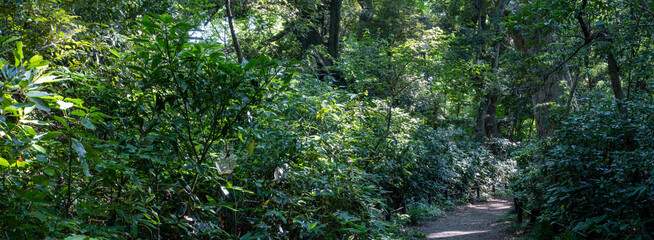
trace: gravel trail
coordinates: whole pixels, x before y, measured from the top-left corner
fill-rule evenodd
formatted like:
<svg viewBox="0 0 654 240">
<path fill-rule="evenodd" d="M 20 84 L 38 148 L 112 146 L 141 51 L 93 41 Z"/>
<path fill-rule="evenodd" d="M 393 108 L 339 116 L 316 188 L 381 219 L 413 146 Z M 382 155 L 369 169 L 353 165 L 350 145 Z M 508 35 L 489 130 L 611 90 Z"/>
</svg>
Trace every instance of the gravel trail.
<svg viewBox="0 0 654 240">
<path fill-rule="evenodd" d="M 449 212 L 445 216 L 434 221 L 422 223 L 411 230 L 422 233 L 429 239 L 464 240 L 501 240 L 514 239 L 503 230 L 512 223 L 508 222 L 497 222 L 496 218 L 508 212 L 511 207 L 512 203 L 506 200 L 498 199 L 491 199 L 486 202 L 465 205 L 457 207 L 457 209 Z"/>
</svg>

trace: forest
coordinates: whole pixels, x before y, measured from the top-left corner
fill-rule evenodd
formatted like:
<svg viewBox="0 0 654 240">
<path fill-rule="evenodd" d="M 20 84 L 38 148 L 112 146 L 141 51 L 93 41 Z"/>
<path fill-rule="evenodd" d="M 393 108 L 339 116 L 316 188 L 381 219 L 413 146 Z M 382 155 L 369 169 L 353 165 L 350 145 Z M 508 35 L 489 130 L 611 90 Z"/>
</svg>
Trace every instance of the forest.
<svg viewBox="0 0 654 240">
<path fill-rule="evenodd" d="M 530 234 L 523 239 L 654 239 L 654 1 L 642 0 L 101 0 L 0 0 L 0 239 L 424 239 L 407 226 L 442 215 L 444 209 L 481 198 L 500 189 L 521 204 Z"/>
</svg>

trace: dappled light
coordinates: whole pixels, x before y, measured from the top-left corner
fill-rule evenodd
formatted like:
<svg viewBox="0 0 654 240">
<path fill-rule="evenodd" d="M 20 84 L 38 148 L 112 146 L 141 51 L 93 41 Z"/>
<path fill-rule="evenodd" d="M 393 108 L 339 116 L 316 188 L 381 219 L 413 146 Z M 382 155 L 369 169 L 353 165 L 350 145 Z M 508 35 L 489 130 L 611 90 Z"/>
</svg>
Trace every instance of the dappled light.
<svg viewBox="0 0 654 240">
<path fill-rule="evenodd" d="M 429 239 L 461 239 L 465 240 L 484 239 L 504 239 L 510 237 L 504 232 L 504 228 L 508 226 L 505 221 L 496 221 L 501 216 L 507 214 L 511 207 L 511 203 L 505 200 L 495 199 L 491 199 L 486 202 L 465 205 L 459 207 L 455 210 L 447 213 L 444 217 L 431 222 L 425 223 L 415 229 L 424 234 Z"/>
<path fill-rule="evenodd" d="M 291 1 L 203 0 L 0 0 L 0 239 L 106 240 L 111 239 L 240 239 L 244 240 L 309 239 L 534 239 L 637 239 L 654 235 L 654 29 L 654 2 L 639 0 L 604 1 L 522 0 L 295 0 Z"/>
<path fill-rule="evenodd" d="M 469 235 L 473 235 L 477 236 L 481 233 L 486 233 L 490 231 L 491 230 L 471 230 L 469 231 L 447 231 L 439 232 L 428 235 L 426 236 L 430 239 L 446 239 L 464 236 L 467 237 L 473 237 Z"/>
</svg>

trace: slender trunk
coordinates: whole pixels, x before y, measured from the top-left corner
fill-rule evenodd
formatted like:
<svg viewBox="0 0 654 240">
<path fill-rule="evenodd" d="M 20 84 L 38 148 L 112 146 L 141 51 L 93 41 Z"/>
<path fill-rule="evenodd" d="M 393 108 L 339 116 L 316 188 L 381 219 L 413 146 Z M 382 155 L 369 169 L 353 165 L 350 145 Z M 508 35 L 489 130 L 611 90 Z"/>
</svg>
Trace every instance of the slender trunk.
<svg viewBox="0 0 654 240">
<path fill-rule="evenodd" d="M 485 126 L 485 118 L 486 112 L 485 105 L 482 101 L 482 103 L 480 103 L 478 108 L 476 122 L 476 141 L 479 142 L 483 143 L 485 139 L 485 131 L 486 133 Z"/>
<path fill-rule="evenodd" d="M 515 141 L 515 140 L 517 133 L 519 118 L 519 113 L 522 112 L 521 109 L 516 109 L 512 112 L 513 118 L 512 116 L 513 121 L 512 128 L 509 139 L 511 141 Z M 517 106 L 519 106 L 518 104 Z M 521 123 L 522 125 L 522 122 Z M 520 128 L 521 130 L 521 127 Z"/>
<path fill-rule="evenodd" d="M 619 74 L 620 69 L 618 65 L 617 61 L 610 48 L 607 54 L 608 69 L 613 92 L 617 102 L 618 109 L 624 121 L 627 121 L 629 118 L 629 113 L 625 107 L 623 102 L 625 98 Z M 626 150 L 631 151 L 635 150 L 637 145 L 636 141 L 634 139 L 634 131 L 629 130 L 622 136 Z"/>
<path fill-rule="evenodd" d="M 535 123 L 534 124 L 535 120 L 534 118 L 530 124 L 530 125 L 528 133 L 529 134 L 528 137 L 530 140 L 533 136 L 533 127 Z"/>
<path fill-rule="evenodd" d="M 612 88 L 615 97 L 618 101 L 618 107 L 621 114 L 625 114 L 626 112 L 622 103 L 625 97 L 622 88 L 621 81 L 619 77 L 619 70 L 620 70 L 614 55 L 611 51 L 608 51 L 607 57 L 608 69 Z"/>
<path fill-rule="evenodd" d="M 484 80 L 482 76 L 475 76 L 475 82 L 476 80 L 475 86 L 478 96 L 479 101 L 478 105 L 476 121 L 475 129 L 476 131 L 476 141 L 484 144 L 486 133 L 486 125 L 487 101 L 487 94 L 485 94 L 485 87 Z M 475 0 L 474 6 L 477 11 L 477 35 L 483 34 L 485 18 L 484 11 L 484 5 L 485 0 Z M 485 39 L 478 43 L 477 60 L 482 62 L 485 43 Z"/>
<path fill-rule="evenodd" d="M 373 11 L 373 1 L 371 0 L 357 0 L 358 3 L 362 9 L 361 13 L 359 16 L 359 20 L 365 28 L 370 22 L 374 14 Z"/>
<path fill-rule="evenodd" d="M 233 22 L 233 18 L 231 8 L 231 0 L 227 0 L 226 5 L 227 14 L 230 31 L 234 47 L 237 55 L 238 61 L 239 64 L 243 62 L 244 58 L 241 49 L 235 30 Z"/>
<path fill-rule="evenodd" d="M 478 33 L 481 33 L 484 29 L 485 31 L 486 26 L 485 21 L 486 23 L 486 9 L 487 5 L 485 0 L 475 0 L 475 7 L 477 11 L 477 19 Z"/>
<path fill-rule="evenodd" d="M 332 0 L 329 7 L 330 18 L 329 25 L 329 34 L 327 46 L 329 53 L 335 61 L 339 58 L 339 43 L 340 39 L 339 35 L 340 31 L 340 18 L 341 12 L 342 0 Z"/>
<path fill-rule="evenodd" d="M 490 138 L 494 138 L 499 136 L 499 132 L 497 124 L 496 111 L 497 108 L 496 105 L 498 99 L 497 90 L 492 88 L 490 92 L 486 96 L 486 102 L 487 102 L 485 123 L 486 137 Z"/>
<path fill-rule="evenodd" d="M 575 97 L 575 93 L 577 88 L 580 76 L 577 73 L 576 77 L 572 78 L 569 74 L 569 77 L 568 78 L 572 80 L 572 85 L 568 99 L 566 105 L 570 108 L 572 108 L 571 105 Z"/>
<path fill-rule="evenodd" d="M 496 110 L 496 105 L 498 98 L 498 89 L 491 89 L 486 96 L 487 107 L 486 110 L 487 117 L 486 118 L 486 136 L 492 138 L 499 136 L 499 132 L 497 123 Z M 500 24 L 501 20 L 501 16 L 504 11 L 504 8 L 506 1 L 502 0 L 498 0 L 497 4 L 498 8 L 495 18 L 494 23 L 495 33 L 498 38 L 501 36 L 501 28 Z M 492 70 L 493 74 L 498 75 L 499 63 L 500 56 L 501 50 L 501 44 L 502 40 L 498 40 L 494 48 L 494 54 L 492 64 Z"/>
<path fill-rule="evenodd" d="M 479 82 L 476 87 L 479 89 L 478 98 L 479 101 L 477 111 L 475 130 L 476 134 L 476 141 L 482 143 L 484 142 L 486 134 L 486 123 L 487 105 L 488 107 L 487 100 L 487 94 L 483 94 L 483 84 L 480 79 Z"/>
</svg>

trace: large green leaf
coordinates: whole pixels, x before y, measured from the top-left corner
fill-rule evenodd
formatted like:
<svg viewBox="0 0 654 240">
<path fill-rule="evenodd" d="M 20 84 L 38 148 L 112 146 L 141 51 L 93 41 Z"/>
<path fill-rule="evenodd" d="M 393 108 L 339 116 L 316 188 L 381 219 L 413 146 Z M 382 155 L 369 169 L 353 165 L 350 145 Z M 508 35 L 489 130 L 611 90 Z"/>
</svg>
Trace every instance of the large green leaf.
<svg viewBox="0 0 654 240">
<path fill-rule="evenodd" d="M 55 76 L 42 76 L 33 82 L 32 84 L 40 84 L 56 82 L 62 81 L 64 79 L 58 78 Z"/>
<path fill-rule="evenodd" d="M 21 41 L 17 41 L 19 42 L 16 42 L 16 46 L 17 46 L 16 50 L 14 52 L 15 66 L 17 66 L 21 65 L 22 60 L 24 56 L 23 53 L 23 44 Z"/>
<path fill-rule="evenodd" d="M 72 147 L 76 152 L 80 158 L 85 158 L 86 154 L 86 150 L 84 147 L 84 146 L 78 139 L 72 138 Z"/>
<path fill-rule="evenodd" d="M 66 120 L 58 116 L 53 116 L 54 119 L 60 123 L 65 127 L 68 129 L 70 128 L 69 125 Z"/>
<path fill-rule="evenodd" d="M 40 91 L 30 91 L 25 93 L 25 95 L 29 97 L 47 97 L 53 95 L 51 94 L 46 92 Z"/>
<path fill-rule="evenodd" d="M 97 238 L 92 238 L 87 236 L 81 235 L 73 235 L 71 236 L 70 236 L 64 239 L 65 240 L 94 240 Z"/>
<path fill-rule="evenodd" d="M 43 135 L 41 138 L 41 140 L 49 140 L 54 138 L 64 133 L 60 132 L 61 131 L 51 131 L 53 132 L 48 132 L 48 133 Z"/>
<path fill-rule="evenodd" d="M 30 100 L 36 104 L 35 106 L 39 109 L 47 112 L 51 111 L 49 104 L 42 99 L 38 97 L 29 97 Z"/>
<path fill-rule="evenodd" d="M 65 110 L 74 106 L 74 103 L 66 102 L 58 100 L 57 103 L 58 104 L 60 109 L 63 110 Z"/>
<path fill-rule="evenodd" d="M 85 117 L 81 119 L 81 124 L 86 128 L 91 130 L 95 130 L 96 128 L 96 127 L 93 123 L 91 119 Z"/>
</svg>

